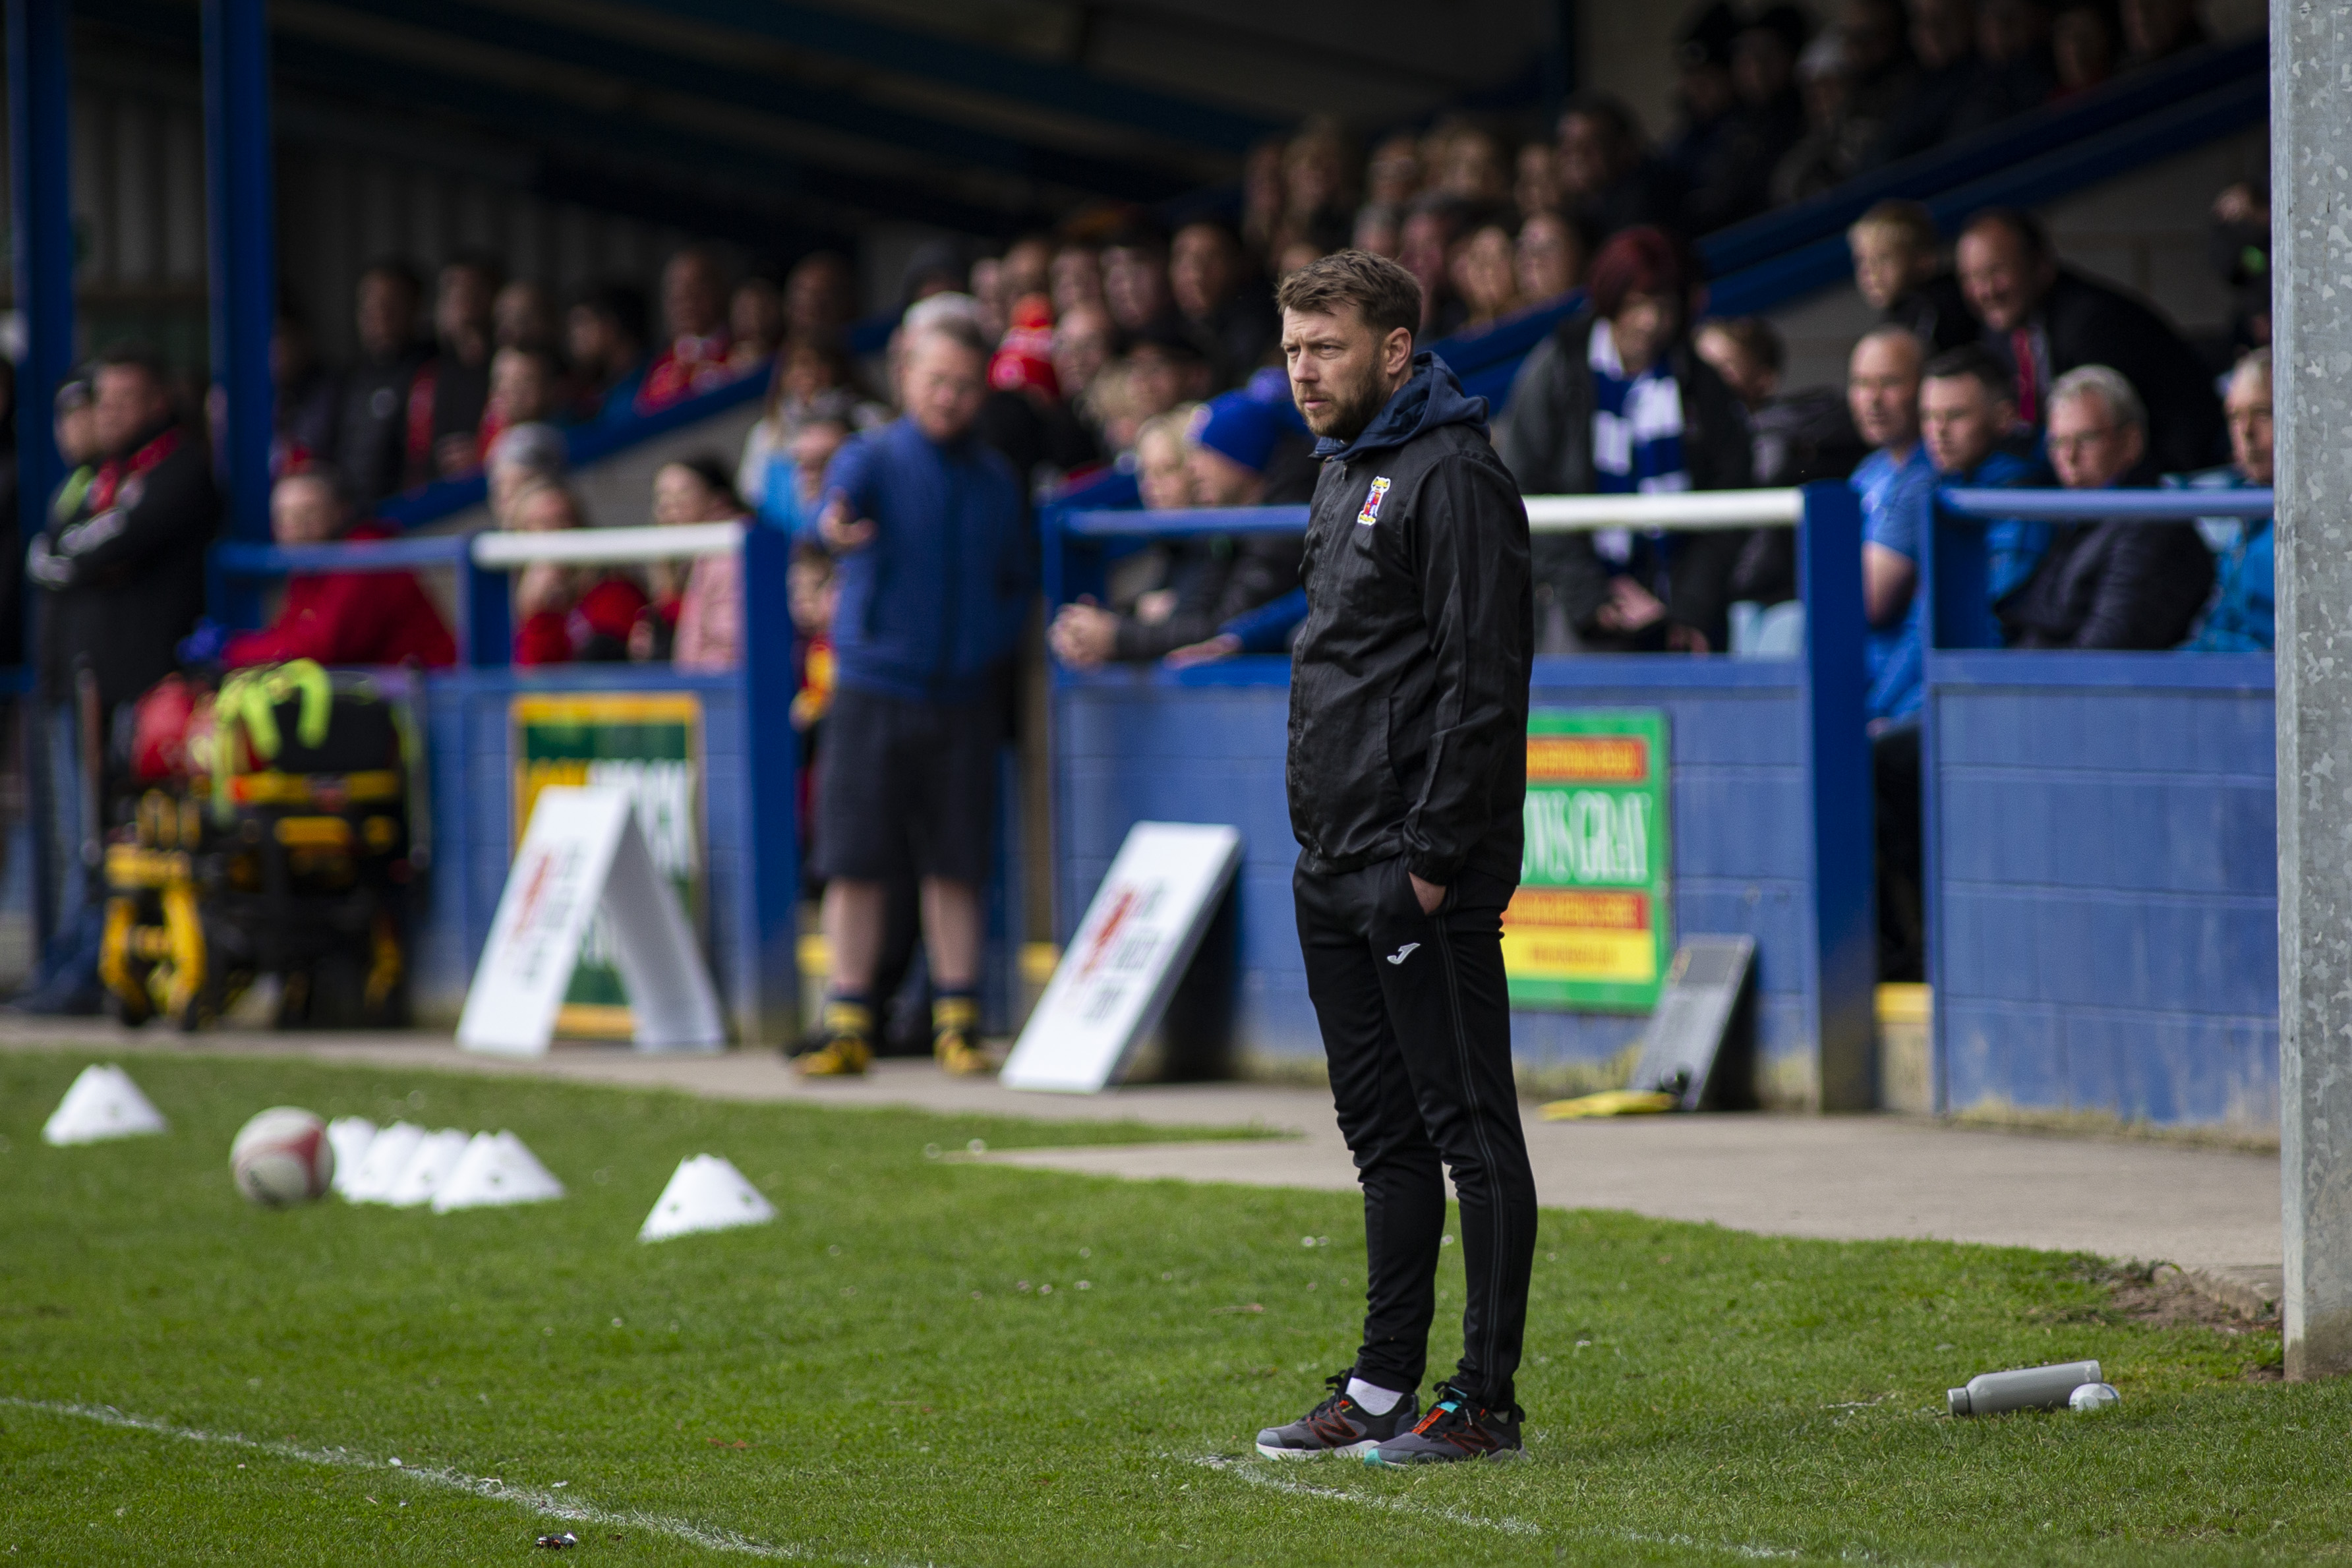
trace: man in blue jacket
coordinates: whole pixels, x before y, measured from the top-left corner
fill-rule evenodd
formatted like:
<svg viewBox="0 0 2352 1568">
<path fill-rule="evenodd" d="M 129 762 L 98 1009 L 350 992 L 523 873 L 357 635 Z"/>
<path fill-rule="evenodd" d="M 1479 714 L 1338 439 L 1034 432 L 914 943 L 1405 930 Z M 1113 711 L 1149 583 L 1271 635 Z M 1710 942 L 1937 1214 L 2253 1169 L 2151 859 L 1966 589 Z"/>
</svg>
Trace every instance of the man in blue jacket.
<svg viewBox="0 0 2352 1568">
<path fill-rule="evenodd" d="M 2221 548 L 2217 591 L 2185 649 L 2204 652 L 2252 652 L 2272 650 L 2274 640 L 2275 593 L 2273 519 L 2266 517 L 2231 523 L 2227 543 Z M 2272 350 L 2262 347 L 2242 357 L 2231 373 L 2224 403 L 2233 459 L 2230 465 L 2176 481 L 2188 488 L 2269 488 L 2273 476 Z"/>
<path fill-rule="evenodd" d="M 984 1072 L 975 990 L 983 930 L 981 893 L 991 868 L 999 747 L 1006 737 L 1010 663 L 1034 585 L 1023 497 L 1011 466 L 971 431 L 987 392 L 988 342 L 968 319 L 937 316 L 915 327 L 903 348 L 900 420 L 846 444 L 828 470 L 813 534 L 838 559 L 838 604 L 832 631 L 838 682 L 817 766 L 817 871 L 828 880 L 822 910 L 832 969 L 822 1038 L 798 1062 L 805 1076 L 856 1076 L 868 1066 L 875 1032 L 874 987 L 890 880 L 909 872 L 918 878 L 932 982 L 935 1056 L 950 1072 Z"/>
</svg>

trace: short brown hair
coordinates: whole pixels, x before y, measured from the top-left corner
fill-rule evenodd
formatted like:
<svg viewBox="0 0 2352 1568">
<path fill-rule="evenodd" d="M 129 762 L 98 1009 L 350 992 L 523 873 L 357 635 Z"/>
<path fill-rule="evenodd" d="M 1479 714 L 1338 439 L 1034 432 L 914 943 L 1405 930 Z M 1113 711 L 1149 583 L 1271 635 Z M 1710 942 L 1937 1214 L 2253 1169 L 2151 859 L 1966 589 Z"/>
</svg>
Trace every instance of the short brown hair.
<svg viewBox="0 0 2352 1568">
<path fill-rule="evenodd" d="M 1339 306 L 1354 305 L 1377 336 L 1383 339 L 1397 328 L 1417 334 L 1423 316 L 1423 288 L 1413 275 L 1397 263 L 1366 250 L 1350 248 L 1320 257 L 1285 277 L 1276 289 L 1276 306 L 1284 312 L 1335 313 Z"/>
<path fill-rule="evenodd" d="M 1991 351 L 1979 344 L 1966 344 L 1935 355 L 1924 368 L 1922 382 L 1933 380 L 1974 379 L 1996 400 L 2014 401 L 2016 394 L 2011 372 Z"/>
</svg>

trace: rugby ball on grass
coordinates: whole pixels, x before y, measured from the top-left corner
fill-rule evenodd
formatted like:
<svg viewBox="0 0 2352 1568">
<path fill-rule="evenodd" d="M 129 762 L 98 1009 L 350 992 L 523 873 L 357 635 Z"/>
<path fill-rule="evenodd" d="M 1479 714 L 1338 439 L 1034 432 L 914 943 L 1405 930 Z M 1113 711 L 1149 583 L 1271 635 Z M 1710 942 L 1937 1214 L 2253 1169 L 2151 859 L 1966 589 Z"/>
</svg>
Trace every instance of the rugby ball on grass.
<svg viewBox="0 0 2352 1568">
<path fill-rule="evenodd" d="M 280 1106 L 263 1111 L 249 1120 L 236 1136 L 231 1150 L 232 1175 L 238 1191 L 249 1201 L 264 1207 L 281 1207 L 316 1199 L 329 1191 L 335 1169 L 334 1151 L 322 1118 L 302 1108 Z"/>
</svg>

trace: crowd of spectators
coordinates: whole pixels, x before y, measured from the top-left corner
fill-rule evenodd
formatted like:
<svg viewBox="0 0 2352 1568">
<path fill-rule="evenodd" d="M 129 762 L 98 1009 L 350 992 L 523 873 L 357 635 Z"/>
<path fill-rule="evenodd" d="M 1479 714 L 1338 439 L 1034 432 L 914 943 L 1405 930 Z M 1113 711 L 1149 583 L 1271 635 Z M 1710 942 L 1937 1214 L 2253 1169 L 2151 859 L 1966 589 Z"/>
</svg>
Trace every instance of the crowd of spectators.
<svg viewBox="0 0 2352 1568">
<path fill-rule="evenodd" d="M 614 283 L 584 287 L 562 306 L 543 283 L 509 277 L 491 255 L 461 253 L 434 273 L 430 300 L 418 270 L 396 257 L 373 262 L 360 276 L 353 306 L 357 357 L 340 370 L 320 363 L 310 322 L 290 303 L 282 308 L 272 350 L 278 413 L 273 466 L 281 475 L 317 462 L 334 465 L 354 504 L 363 509 L 403 489 L 479 472 L 501 434 L 526 423 L 568 427 L 654 413 L 727 382 L 766 371 L 786 342 L 821 350 L 836 348 L 854 309 L 847 263 L 828 252 L 804 258 L 780 284 L 758 273 L 730 284 L 715 253 L 691 246 L 672 256 L 662 272 L 658 333 L 641 290 Z"/>
<path fill-rule="evenodd" d="M 1220 385 L 1235 384 L 1265 339 L 1264 288 L 1226 295 L 1224 281 L 1254 272 L 1273 282 L 1313 258 L 1350 244 L 1402 262 L 1424 287 L 1423 339 L 1486 325 L 1577 287 L 1589 258 L 1615 233 L 1639 225 L 1700 235 L 1831 189 L 1855 174 L 1915 155 L 2208 42 L 2191 0 L 1843 0 L 1821 26 L 1798 5 L 1706 0 L 1674 37 L 1674 120 L 1655 140 L 1626 103 L 1604 91 L 1580 95 L 1534 140 L 1498 119 L 1446 114 L 1424 129 L 1384 135 L 1363 154 L 1336 123 L 1317 120 L 1253 151 L 1244 171 L 1239 232 L 1209 225 L 1177 238 L 1171 272 L 1155 283 L 1134 246 L 1022 259 L 1017 246 L 976 295 L 1017 294 L 1024 265 L 1048 267 L 1057 310 L 1108 287 L 1114 319 L 1132 333 L 1175 299 Z"/>
<path fill-rule="evenodd" d="M 1868 699 L 1879 792 L 1881 968 L 1885 978 L 1917 978 L 1924 952 L 1918 873 L 1919 722 L 1926 644 L 2033 648 L 2267 650 L 2273 638 L 2272 520 L 2158 523 L 2122 517 L 2069 525 L 2011 518 L 1968 525 L 1935 516 L 1938 486 L 2121 490 L 2161 485 L 2209 489 L 2268 486 L 2273 474 L 2266 201 L 2257 188 L 2234 185 L 2214 204 L 2217 265 L 2240 296 L 2225 350 L 2236 357 L 2222 374 L 2147 305 L 2063 266 L 2039 222 L 2015 210 L 1982 211 L 1961 226 L 1949 269 L 1925 212 L 1889 203 L 1865 214 L 1849 235 L 1859 285 L 1884 320 L 1853 348 L 1846 383 L 1851 420 L 1869 453 L 1852 476 L 1863 505 Z M 1937 553 L 1938 602 L 1929 607 L 1919 590 L 1923 556 L 1937 525 L 1970 549 Z"/>
<path fill-rule="evenodd" d="M 486 255 L 460 254 L 426 277 L 398 259 L 369 266 L 353 294 L 354 358 L 328 366 L 301 312 L 282 311 L 272 352 L 278 395 L 272 530 L 287 545 L 376 537 L 375 507 L 400 490 L 484 472 L 495 526 L 532 532 L 588 525 L 566 469 L 566 429 L 646 415 L 742 377 L 766 376 L 766 398 L 740 451 L 682 456 L 658 470 L 642 520 L 773 527 L 790 533 L 808 773 L 828 776 L 819 741 L 847 692 L 866 747 L 969 742 L 1001 716 L 911 727 L 868 711 L 917 653 L 968 668 L 955 701 L 988 708 L 1013 634 L 1010 558 L 880 632 L 874 616 L 905 539 L 882 549 L 842 507 L 914 517 L 960 497 L 997 514 L 1078 478 L 1132 472 L 1148 506 L 1171 509 L 1304 501 L 1317 469 L 1280 367 L 1273 284 L 1314 258 L 1353 246 L 1395 258 L 1423 284 L 1423 340 L 1486 328 L 1584 290 L 1582 304 L 1529 353 L 1494 424 L 1496 447 L 1528 493 L 1666 493 L 1853 476 L 1865 506 L 1872 722 L 1896 747 L 1916 712 L 1923 612 L 1915 585 L 1937 485 L 2262 485 L 2269 482 L 2268 207 L 2259 189 L 2235 186 L 2214 208 L 2214 259 L 2238 300 L 2228 379 L 2146 305 L 2066 267 L 2029 214 L 1979 213 L 1948 248 L 1924 208 L 1882 203 L 1850 232 L 1856 286 L 1885 322 L 1855 347 L 1847 387 L 1788 387 L 1781 342 L 1761 319 L 1709 319 L 1688 235 L 1734 223 L 2201 42 L 2186 0 L 1849 0 L 1818 30 L 1796 6 L 1706 5 L 1676 37 L 1676 121 L 1658 141 L 1607 95 L 1572 99 L 1546 138 L 1518 142 L 1480 117 L 1454 114 L 1359 150 L 1336 123 L 1316 120 L 1250 154 L 1235 215 L 1089 214 L 983 255 L 934 245 L 909 258 L 890 350 L 862 362 L 851 350 L 852 274 L 840 256 L 814 254 L 780 277 L 730 277 L 717 253 L 690 246 L 667 259 L 656 301 L 615 283 L 558 298 Z M 219 516 L 201 423 L 148 354 L 108 354 L 56 391 L 55 432 L 71 476 L 57 495 L 25 504 L 26 571 L 44 601 L 37 653 L 55 841 L 83 841 L 80 740 L 182 659 L 450 663 L 448 628 L 422 583 L 400 575 L 297 577 L 270 626 L 233 637 L 199 626 L 202 549 Z M 2040 647 L 2266 647 L 2272 632 L 2269 528 L 2010 524 L 1986 528 L 1985 586 L 1964 640 Z M 1552 651 L 1727 650 L 1735 603 L 1786 601 L 1797 592 L 1788 534 L 1616 532 L 1538 541 L 1538 632 Z M 1047 646 L 1071 667 L 1280 649 L 1294 622 L 1298 534 L 1202 535 L 1126 559 L 1100 601 L 1052 608 Z M 533 565 L 514 580 L 516 662 L 661 661 L 708 671 L 740 663 L 745 621 L 736 558 L 716 553 L 635 570 Z M 940 606 L 969 591 L 989 646 L 937 647 Z M 879 862 L 841 847 L 853 883 Z M 870 889 L 855 894 L 845 920 L 867 922 Z"/>
</svg>

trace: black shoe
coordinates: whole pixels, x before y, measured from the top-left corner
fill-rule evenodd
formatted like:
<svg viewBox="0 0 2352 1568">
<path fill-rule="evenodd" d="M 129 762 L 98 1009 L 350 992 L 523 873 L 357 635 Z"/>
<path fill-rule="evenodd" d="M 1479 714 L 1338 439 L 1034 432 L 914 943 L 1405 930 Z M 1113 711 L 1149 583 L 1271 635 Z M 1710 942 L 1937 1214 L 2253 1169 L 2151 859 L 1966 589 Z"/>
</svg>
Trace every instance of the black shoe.
<svg viewBox="0 0 2352 1568">
<path fill-rule="evenodd" d="M 1476 1459 L 1501 1460 L 1518 1458 L 1523 1451 L 1519 1431 L 1524 1413 L 1516 1406 L 1502 1409 L 1485 1408 L 1451 1385 L 1441 1385 L 1438 1400 L 1416 1425 L 1365 1452 L 1365 1462 L 1373 1466 L 1394 1467 Z"/>
<path fill-rule="evenodd" d="M 1270 1458 L 1307 1458 L 1331 1454 L 1369 1455 L 1379 1444 L 1406 1430 L 1418 1413 L 1417 1400 L 1412 1393 L 1403 1394 L 1386 1415 L 1373 1415 L 1349 1397 L 1345 1389 L 1353 1374 L 1352 1368 L 1325 1379 L 1332 1393 L 1299 1420 L 1282 1427 L 1262 1429 L 1255 1443 L 1258 1454 Z"/>
</svg>

